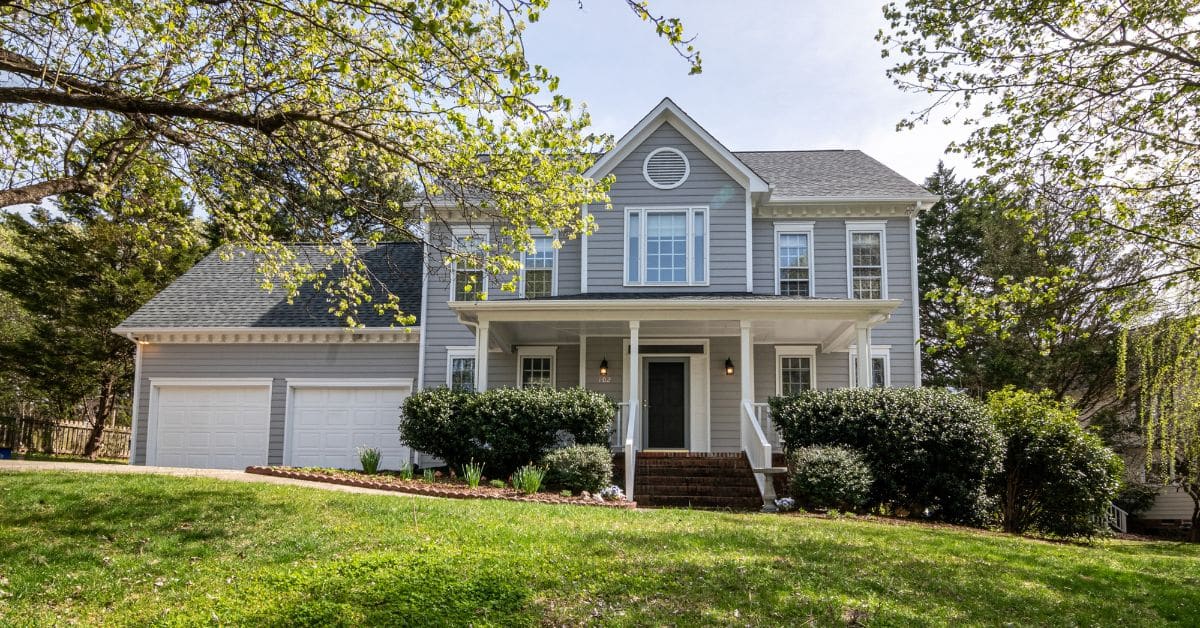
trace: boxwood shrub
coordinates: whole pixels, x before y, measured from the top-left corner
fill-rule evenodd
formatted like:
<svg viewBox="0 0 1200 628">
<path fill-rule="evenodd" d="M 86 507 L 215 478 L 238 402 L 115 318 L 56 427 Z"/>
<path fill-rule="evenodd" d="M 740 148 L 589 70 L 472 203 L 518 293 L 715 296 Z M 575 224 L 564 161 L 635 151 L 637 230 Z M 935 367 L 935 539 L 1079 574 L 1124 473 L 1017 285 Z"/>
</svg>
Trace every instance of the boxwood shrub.
<svg viewBox="0 0 1200 628">
<path fill-rule="evenodd" d="M 832 508 L 851 511 L 858 510 L 869 501 L 873 480 L 872 474 L 861 454 L 846 447 L 832 447 L 813 446 L 796 448 L 788 455 L 789 483 L 792 497 L 804 507 L 822 509 Z"/>
<path fill-rule="evenodd" d="M 1017 533 L 1031 531 L 1067 537 L 1090 536 L 1101 530 L 1108 507 L 1116 495 L 1123 472 L 1123 465 L 1119 457 L 1104 446 L 1098 437 L 1085 431 L 1078 422 L 1078 412 L 1069 404 L 1056 401 L 1049 392 L 1035 393 L 1010 388 L 989 394 L 988 406 L 999 430 L 1006 442 L 1003 471 L 993 482 L 993 490 L 999 497 L 999 509 L 1004 530 Z"/>
<path fill-rule="evenodd" d="M 521 466 L 540 460 L 547 452 L 567 442 L 585 445 L 607 444 L 609 429 L 617 407 L 606 396 L 579 388 L 558 389 L 537 387 L 524 389 L 500 388 L 477 393 L 443 388 L 428 389 L 411 394 L 403 404 L 400 420 L 401 440 L 415 449 L 441 458 L 454 468 L 473 460 L 485 463 L 489 477 L 505 477 Z"/>
<path fill-rule="evenodd" d="M 966 396 L 940 389 L 859 388 L 805 392 L 797 395 L 770 398 L 770 407 L 787 449 L 794 450 L 801 447 L 817 445 L 849 447 L 861 453 L 874 477 L 869 504 L 885 507 L 896 514 L 921 515 L 952 522 L 974 525 L 983 524 L 991 511 L 986 489 L 989 476 L 999 469 L 1001 441 L 984 407 Z"/>
<path fill-rule="evenodd" d="M 541 464 L 547 470 L 545 483 L 548 488 L 556 490 L 568 490 L 575 493 L 586 491 L 594 493 L 612 484 L 613 455 L 607 446 L 595 445 L 574 445 L 551 451 L 542 459 Z"/>
</svg>

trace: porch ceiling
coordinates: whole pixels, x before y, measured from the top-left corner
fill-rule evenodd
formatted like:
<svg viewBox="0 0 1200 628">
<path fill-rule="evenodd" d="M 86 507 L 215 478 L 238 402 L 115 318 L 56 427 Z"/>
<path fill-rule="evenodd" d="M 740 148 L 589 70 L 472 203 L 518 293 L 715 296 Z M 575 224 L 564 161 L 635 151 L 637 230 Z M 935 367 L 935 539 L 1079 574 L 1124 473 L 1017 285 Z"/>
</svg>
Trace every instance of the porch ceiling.
<svg viewBox="0 0 1200 628">
<path fill-rule="evenodd" d="M 549 344 L 578 342 L 580 336 L 629 336 L 629 321 L 640 321 L 641 338 L 697 338 L 739 335 L 741 321 L 751 321 L 755 343 L 819 345 L 825 351 L 844 350 L 852 341 L 856 325 L 873 326 L 887 320 L 902 301 L 896 300 L 737 298 L 679 299 L 667 301 L 652 301 L 645 299 L 571 299 L 520 300 L 450 303 L 461 322 L 471 325 L 487 320 L 495 346 L 507 350 L 513 345 Z"/>
</svg>

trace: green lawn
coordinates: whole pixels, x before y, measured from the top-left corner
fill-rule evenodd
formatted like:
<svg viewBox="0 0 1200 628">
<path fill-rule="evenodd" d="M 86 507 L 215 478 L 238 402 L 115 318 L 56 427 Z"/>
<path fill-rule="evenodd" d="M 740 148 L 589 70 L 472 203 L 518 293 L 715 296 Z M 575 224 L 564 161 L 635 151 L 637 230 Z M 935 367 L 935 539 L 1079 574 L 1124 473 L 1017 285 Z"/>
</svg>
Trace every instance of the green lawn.
<svg viewBox="0 0 1200 628">
<path fill-rule="evenodd" d="M 1057 544 L 985 533 L 882 522 L 672 510 L 642 511 L 348 494 L 302 488 L 156 476 L 0 473 L 0 624 L 83 624 L 414 625 L 640 624 L 837 625 L 853 621 L 868 625 L 965 625 L 1195 625 L 1200 609 L 1200 546 L 1107 541 L 1091 546 Z"/>
</svg>

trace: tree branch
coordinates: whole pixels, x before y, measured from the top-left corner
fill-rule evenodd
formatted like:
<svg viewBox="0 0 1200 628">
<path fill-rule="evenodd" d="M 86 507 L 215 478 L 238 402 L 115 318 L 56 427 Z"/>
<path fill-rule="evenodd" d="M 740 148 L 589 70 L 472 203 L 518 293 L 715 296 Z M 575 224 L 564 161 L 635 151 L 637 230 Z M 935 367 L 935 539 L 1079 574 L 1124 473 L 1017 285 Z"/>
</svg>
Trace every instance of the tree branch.
<svg viewBox="0 0 1200 628">
<path fill-rule="evenodd" d="M 22 204 L 38 203 L 46 197 L 69 193 L 89 194 L 95 192 L 96 186 L 80 178 L 72 177 L 61 177 L 32 184 L 4 189 L 0 189 L 0 207 L 5 207 Z"/>
</svg>

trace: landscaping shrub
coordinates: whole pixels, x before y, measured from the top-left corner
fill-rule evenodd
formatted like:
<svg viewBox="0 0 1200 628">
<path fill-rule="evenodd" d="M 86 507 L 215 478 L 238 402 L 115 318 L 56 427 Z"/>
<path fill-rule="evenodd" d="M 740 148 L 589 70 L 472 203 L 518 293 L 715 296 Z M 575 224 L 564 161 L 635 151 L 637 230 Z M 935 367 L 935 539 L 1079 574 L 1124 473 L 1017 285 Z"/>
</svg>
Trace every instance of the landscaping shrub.
<svg viewBox="0 0 1200 628">
<path fill-rule="evenodd" d="M 811 446 L 798 448 L 789 454 L 789 483 L 793 498 L 806 507 L 817 508 L 832 508 L 854 511 L 859 509 L 868 502 L 873 481 L 872 474 L 862 455 L 855 451 L 844 447 Z"/>
<path fill-rule="evenodd" d="M 1153 505 L 1162 486 L 1161 484 L 1144 483 L 1127 481 L 1122 484 L 1113 500 L 1114 504 L 1125 511 L 1131 516 L 1136 516 L 1149 510 Z"/>
<path fill-rule="evenodd" d="M 951 522 L 977 525 L 984 522 L 990 510 L 986 489 L 988 476 L 999 468 L 1001 441 L 983 406 L 965 396 L 940 389 L 858 388 L 827 391 L 808 391 L 797 395 L 770 398 L 771 413 L 788 450 L 813 445 L 846 446 L 862 454 L 874 478 L 868 504 L 885 506 L 897 514 L 924 515 Z"/>
<path fill-rule="evenodd" d="M 372 447 L 362 446 L 357 449 L 360 461 L 364 473 L 372 475 L 377 473 L 382 455 L 381 449 Z"/>
<path fill-rule="evenodd" d="M 504 475 L 531 461 L 540 460 L 546 453 L 560 445 L 564 438 L 582 445 L 605 445 L 616 407 L 606 396 L 579 388 L 561 389 L 536 387 L 523 389 L 507 388 L 493 389 L 478 393 L 440 388 L 416 392 L 405 400 L 400 421 L 401 440 L 413 448 L 441 458 L 452 467 L 460 467 L 473 459 L 485 463 L 490 472 Z"/>
<path fill-rule="evenodd" d="M 1078 413 L 1071 405 L 1054 400 L 1049 392 L 1035 393 L 1016 390 L 1011 387 L 988 395 L 988 406 L 996 425 L 1006 442 L 1002 473 L 993 482 L 994 491 L 1000 498 L 1000 509 L 1004 530 L 1011 532 L 1035 531 L 1067 537 L 1092 535 L 1103 527 L 1104 515 L 1118 488 L 1123 469 L 1121 459 L 1105 447 L 1098 437 L 1085 431 L 1078 423 Z"/>
<path fill-rule="evenodd" d="M 612 483 L 612 454 L 607 446 L 593 445 L 575 445 L 551 451 L 542 459 L 541 464 L 547 470 L 545 479 L 546 487 L 553 489 L 564 489 L 577 493 L 585 491 L 596 492 Z"/>
</svg>

